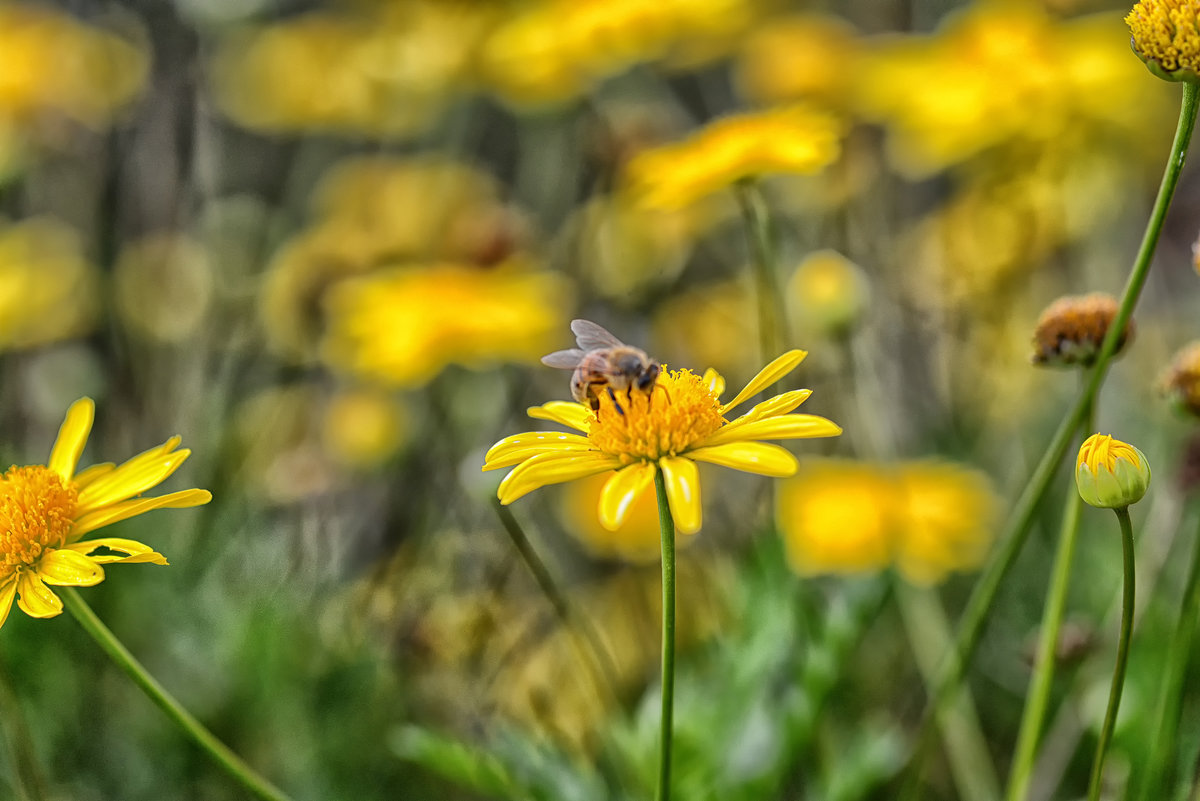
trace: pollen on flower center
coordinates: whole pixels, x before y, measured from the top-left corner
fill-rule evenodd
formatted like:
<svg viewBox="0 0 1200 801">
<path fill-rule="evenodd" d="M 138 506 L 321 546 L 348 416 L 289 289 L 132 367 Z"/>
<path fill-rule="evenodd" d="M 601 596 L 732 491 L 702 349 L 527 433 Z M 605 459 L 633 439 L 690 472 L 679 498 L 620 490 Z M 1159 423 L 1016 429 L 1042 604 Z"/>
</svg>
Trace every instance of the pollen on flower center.
<svg viewBox="0 0 1200 801">
<path fill-rule="evenodd" d="M 47 547 L 60 547 L 65 543 L 72 526 L 78 495 L 76 488 L 63 480 L 58 473 L 43 466 L 12 466 L 0 478 L 0 581 L 21 567 L 34 565 Z"/>
<path fill-rule="evenodd" d="M 1200 72 L 1200 5 L 1192 0 L 1140 0 L 1127 15 L 1126 22 L 1131 29 L 1134 48 L 1141 57 L 1161 70 L 1161 77 L 1178 80 L 1181 73 L 1194 74 Z"/>
<path fill-rule="evenodd" d="M 596 419 L 592 421 L 588 437 L 598 450 L 620 457 L 625 464 L 678 454 L 711 435 L 723 425 L 719 400 L 697 375 L 688 370 L 665 371 L 659 376 L 656 387 L 649 393 L 637 391 L 615 393 L 616 403 L 606 393 L 602 393 Z"/>
</svg>

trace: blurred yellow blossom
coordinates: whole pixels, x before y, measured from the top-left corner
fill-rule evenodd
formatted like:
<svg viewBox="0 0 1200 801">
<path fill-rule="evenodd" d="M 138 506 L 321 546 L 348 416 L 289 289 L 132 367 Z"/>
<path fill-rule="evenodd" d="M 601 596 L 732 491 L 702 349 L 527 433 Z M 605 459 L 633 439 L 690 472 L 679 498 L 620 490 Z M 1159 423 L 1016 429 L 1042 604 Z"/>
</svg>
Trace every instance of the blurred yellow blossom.
<svg viewBox="0 0 1200 801">
<path fill-rule="evenodd" d="M 796 268 L 787 282 L 786 295 L 793 319 L 801 327 L 829 336 L 840 335 L 852 328 L 866 311 L 870 290 L 867 278 L 862 269 L 835 251 L 823 250 L 808 254 Z"/>
<path fill-rule="evenodd" d="M 841 108 L 849 103 L 854 84 L 855 61 L 861 46 L 852 27 L 841 18 L 819 15 L 799 15 L 781 18 L 770 18 L 746 37 L 739 57 L 737 73 L 739 86 L 746 97 L 756 103 L 770 104 L 800 101 L 813 101 L 832 108 Z"/>
<path fill-rule="evenodd" d="M 897 165 L 910 174 L 924 175 L 962 161 L 993 146 L 1015 140 L 1056 144 L 1057 139 L 1088 124 L 1102 123 L 1115 130 L 1152 131 L 1154 118 L 1163 109 L 1162 96 L 1147 88 L 1144 72 L 1113 42 L 1123 38 L 1119 19 L 1104 14 L 1057 23 L 1039 4 L 1028 2 L 981 1 L 948 18 L 934 35 L 882 39 L 863 57 L 856 94 L 863 114 L 888 125 L 890 149 Z"/>
<path fill-rule="evenodd" d="M 514 263 L 488 269 L 454 264 L 398 266 L 341 282 L 332 288 L 326 300 L 327 330 L 321 349 L 323 361 L 339 371 L 395 386 L 423 385 L 449 363 L 473 366 L 509 361 L 534 363 L 553 346 L 556 332 L 562 328 L 570 302 L 570 287 L 558 274 L 527 270 Z"/>
<path fill-rule="evenodd" d="M 91 330 L 98 310 L 98 276 L 94 267 L 84 259 L 81 242 L 75 231 L 61 222 L 48 218 L 33 218 L 12 224 L 0 224 L 0 349 L 23 348 L 45 344 L 85 334 Z"/>
<path fill-rule="evenodd" d="M 213 83 L 219 105 L 232 119 L 247 127 L 269 131 L 318 130 L 392 136 L 419 132 L 433 121 L 456 90 L 467 84 L 477 42 L 488 26 L 493 13 L 478 3 L 422 1 L 383 5 L 366 14 L 315 12 L 229 37 L 216 56 Z"/>
<path fill-rule="evenodd" d="M 497 27 L 483 44 L 480 59 L 480 80 L 508 101 L 520 105 L 554 104 L 570 100 L 606 78 L 619 73 L 636 63 L 660 61 L 690 66 L 721 56 L 731 49 L 739 36 L 758 15 L 757 3 L 744 0 L 661 0 L 652 4 L 637 0 L 541 0 L 528 4 Z"/>
<path fill-rule="evenodd" d="M 160 508 L 187 508 L 209 503 L 211 495 L 207 490 L 189 489 L 154 497 L 142 497 L 142 493 L 158 485 L 174 473 L 190 455 L 189 449 L 178 449 L 181 440 L 177 436 L 121 464 L 101 463 L 77 472 L 78 463 L 91 430 L 94 416 L 94 402 L 84 397 L 70 406 L 45 466 L 11 467 L 0 479 L 0 626 L 4 623 L 15 600 L 21 610 L 32 617 L 45 618 L 60 615 L 63 605 L 51 586 L 94 586 L 105 579 L 104 565 L 118 562 L 168 564 L 163 556 L 141 542 L 115 537 L 82 540 L 83 536 L 105 526 Z"/>
<path fill-rule="evenodd" d="M 180 234 L 158 233 L 125 244 L 118 255 L 113 274 L 113 292 L 116 309 L 127 326 L 140 334 L 165 342 L 179 342 L 193 335 L 206 319 L 214 289 L 213 268 L 207 253 L 200 244 Z"/>
<path fill-rule="evenodd" d="M 648 492 L 642 493 L 634 500 L 624 521 L 614 529 L 605 528 L 597 515 L 602 491 L 609 478 L 604 475 L 596 475 L 567 484 L 560 496 L 560 515 L 568 532 L 583 544 L 587 551 L 597 558 L 615 559 L 635 563 L 657 563 L 660 557 L 661 545 L 661 532 L 655 494 Z M 694 538 L 682 533 L 677 539 L 677 547 L 686 547 Z"/>
<path fill-rule="evenodd" d="M 377 466 L 395 454 L 407 437 L 410 425 L 403 408 L 397 400 L 387 393 L 371 389 L 360 388 L 341 390 L 328 400 L 324 413 L 322 440 L 326 450 L 337 462 L 350 467 L 368 468 Z"/>
<path fill-rule="evenodd" d="M 739 376 L 747 363 L 758 357 L 758 348 L 754 299 L 749 280 L 745 274 L 740 278 L 684 287 L 661 303 L 653 321 L 653 352 L 668 354 L 682 363 L 707 364 L 723 376 Z"/>
<path fill-rule="evenodd" d="M 642 151 L 628 163 L 624 175 L 626 187 L 636 201 L 649 208 L 680 209 L 743 179 L 779 173 L 809 174 L 817 172 L 838 158 L 842 125 L 830 114 L 804 106 L 790 106 L 761 112 L 733 115 L 715 120 L 686 140 Z"/>
<path fill-rule="evenodd" d="M 917 461 L 889 466 L 857 461 L 824 460 L 806 462 L 795 476 L 781 484 L 777 499 L 778 517 L 790 567 L 801 575 L 866 573 L 894 565 L 907 580 L 920 584 L 940 583 L 949 572 L 975 569 L 983 560 L 994 534 L 992 527 L 999 506 L 988 481 L 979 471 L 947 462 Z"/>
<path fill-rule="evenodd" d="M 5 143 L 14 148 L 21 139 L 36 132 L 41 116 L 60 115 L 94 129 L 106 127 L 116 112 L 134 98 L 144 83 L 148 69 L 148 58 L 143 49 L 114 35 L 86 25 L 43 5 L 5 2 L 0 4 L 0 167 L 4 167 Z"/>
</svg>

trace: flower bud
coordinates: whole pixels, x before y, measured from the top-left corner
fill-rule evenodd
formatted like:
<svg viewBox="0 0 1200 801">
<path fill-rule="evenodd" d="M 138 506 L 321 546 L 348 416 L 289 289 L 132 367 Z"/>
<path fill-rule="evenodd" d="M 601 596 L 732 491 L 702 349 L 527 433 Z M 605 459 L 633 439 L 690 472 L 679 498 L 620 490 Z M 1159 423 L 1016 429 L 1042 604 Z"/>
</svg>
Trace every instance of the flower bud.
<svg viewBox="0 0 1200 801">
<path fill-rule="evenodd" d="M 1153 74 L 1165 80 L 1200 83 L 1200 7 L 1192 0 L 1140 0 L 1124 19 L 1132 32 L 1131 47 Z"/>
<path fill-rule="evenodd" d="M 1151 474 L 1145 455 L 1137 448 L 1108 436 L 1096 433 L 1089 437 L 1081 446 L 1077 460 L 1076 481 L 1080 497 L 1090 505 L 1101 508 L 1123 508 L 1140 500 L 1145 494 L 1150 482 Z"/>
<path fill-rule="evenodd" d="M 1084 296 L 1067 296 L 1058 299 L 1043 311 L 1036 325 L 1033 341 L 1034 347 L 1032 362 L 1036 365 L 1089 367 L 1095 362 L 1106 334 L 1119 309 L 1116 299 L 1104 293 L 1092 293 Z M 1134 334 L 1134 323 L 1130 320 L 1118 342 L 1115 353 L 1119 353 Z"/>
</svg>

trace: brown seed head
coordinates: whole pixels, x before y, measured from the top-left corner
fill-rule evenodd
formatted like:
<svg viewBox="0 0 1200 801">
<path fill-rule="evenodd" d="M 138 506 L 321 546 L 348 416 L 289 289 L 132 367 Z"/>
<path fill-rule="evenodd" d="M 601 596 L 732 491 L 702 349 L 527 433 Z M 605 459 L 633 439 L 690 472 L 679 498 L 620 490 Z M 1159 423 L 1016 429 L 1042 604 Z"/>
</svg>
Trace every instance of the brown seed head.
<svg viewBox="0 0 1200 801">
<path fill-rule="evenodd" d="M 1037 323 L 1033 339 L 1034 349 L 1032 361 L 1035 365 L 1088 367 L 1094 363 L 1108 329 L 1118 310 L 1117 300 L 1106 293 L 1093 293 L 1083 296 L 1068 296 L 1060 298 L 1044 310 Z M 1119 353 L 1134 334 L 1134 324 L 1131 318 L 1118 342 L 1116 352 Z"/>
<path fill-rule="evenodd" d="M 1200 419 L 1200 341 L 1188 345 L 1176 353 L 1169 366 L 1164 372 L 1160 380 L 1160 389 L 1172 404 L 1183 413 Z"/>
</svg>

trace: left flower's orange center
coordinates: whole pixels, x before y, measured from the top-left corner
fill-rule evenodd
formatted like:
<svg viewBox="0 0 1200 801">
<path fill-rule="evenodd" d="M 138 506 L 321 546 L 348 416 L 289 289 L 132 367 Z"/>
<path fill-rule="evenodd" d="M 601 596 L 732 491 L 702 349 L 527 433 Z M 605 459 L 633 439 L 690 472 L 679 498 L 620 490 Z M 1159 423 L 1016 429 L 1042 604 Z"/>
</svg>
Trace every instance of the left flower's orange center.
<svg viewBox="0 0 1200 801">
<path fill-rule="evenodd" d="M 72 526 L 78 495 L 76 488 L 63 480 L 59 474 L 43 466 L 13 466 L 0 477 L 0 581 L 24 566 L 34 566 L 47 548 L 56 548 L 65 544 Z"/>
<path fill-rule="evenodd" d="M 649 393 L 636 390 L 615 393 L 615 399 L 602 392 L 600 398 L 600 408 L 591 424 L 588 438 L 602 452 L 620 457 L 625 464 L 682 453 L 712 434 L 723 425 L 719 401 L 698 376 L 686 370 L 663 372 L 659 377 L 655 388 Z"/>
</svg>

